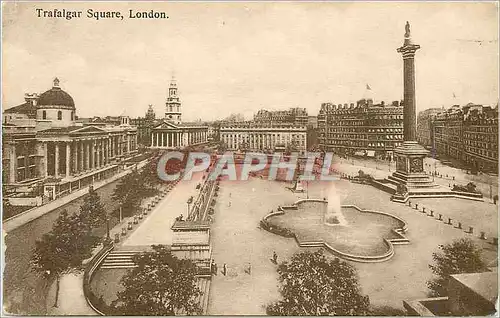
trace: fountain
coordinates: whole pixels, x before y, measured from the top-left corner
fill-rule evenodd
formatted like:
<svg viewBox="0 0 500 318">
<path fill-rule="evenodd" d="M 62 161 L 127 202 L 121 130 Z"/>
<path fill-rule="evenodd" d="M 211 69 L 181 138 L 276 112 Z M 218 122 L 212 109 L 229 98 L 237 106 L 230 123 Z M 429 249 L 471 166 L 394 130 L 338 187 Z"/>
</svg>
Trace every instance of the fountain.
<svg viewBox="0 0 500 318">
<path fill-rule="evenodd" d="M 334 186 L 332 184 L 328 197 L 327 207 L 324 220 L 325 224 L 330 226 L 337 225 L 343 226 L 346 225 L 346 221 L 344 215 L 342 214 L 340 201 L 340 197 L 337 192 Z"/>
<path fill-rule="evenodd" d="M 404 234 L 407 229 L 406 223 L 401 219 L 388 213 L 362 209 L 353 204 L 341 205 L 342 201 L 353 201 L 347 199 L 348 192 L 344 191 L 339 192 L 336 186 L 332 185 L 327 189 L 328 193 L 320 198 L 312 198 L 302 199 L 289 206 L 280 206 L 277 212 L 273 212 L 264 217 L 263 222 L 265 229 L 275 234 L 287 237 L 294 237 L 299 246 L 308 248 L 315 247 L 325 248 L 338 256 L 348 260 L 362 262 L 380 262 L 390 259 L 394 253 L 393 244 L 399 245 L 410 243 Z"/>
</svg>

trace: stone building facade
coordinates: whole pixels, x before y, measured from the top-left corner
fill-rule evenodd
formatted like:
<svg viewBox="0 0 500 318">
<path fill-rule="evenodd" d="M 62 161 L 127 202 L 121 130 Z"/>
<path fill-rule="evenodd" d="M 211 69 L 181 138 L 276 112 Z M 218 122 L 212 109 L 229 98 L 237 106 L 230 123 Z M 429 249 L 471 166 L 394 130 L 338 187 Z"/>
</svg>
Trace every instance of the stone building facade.
<svg viewBox="0 0 500 318">
<path fill-rule="evenodd" d="M 462 107 L 456 105 L 436 115 L 432 123 L 432 127 L 434 144 L 433 145 L 438 155 L 458 160 L 464 163 L 468 169 L 498 173 L 498 105 L 494 108 L 490 106 L 477 105 L 470 103 Z"/>
<path fill-rule="evenodd" d="M 287 110 L 270 111 L 262 109 L 257 112 L 254 116 L 254 122 L 258 123 L 271 125 L 282 124 L 292 124 L 296 126 L 302 127 L 307 125 L 308 121 L 308 114 L 305 108 L 294 107 Z"/>
<path fill-rule="evenodd" d="M 120 126 L 88 126 L 76 123 L 76 108 L 73 98 L 60 88 L 57 77 L 51 89 L 33 99 L 28 96 L 26 103 L 22 105 L 8 109 L 3 113 L 12 115 L 16 114 L 32 121 L 28 125 L 21 123 L 18 119 L 8 120 L 4 123 L 2 131 L 3 138 L 2 157 L 3 184 L 8 193 L 29 192 L 33 186 L 43 186 L 48 197 L 53 199 L 63 192 L 82 187 L 82 179 L 86 185 L 95 178 L 100 178 L 117 171 L 119 163 L 137 152 L 137 133 L 135 128 L 131 126 L 127 117 L 123 117 Z"/>
<path fill-rule="evenodd" d="M 226 145 L 228 150 L 237 151 L 259 151 L 263 152 L 286 151 L 298 151 L 302 153 L 307 150 L 307 126 L 300 127 L 293 124 L 286 125 L 286 124 L 277 125 L 257 123 L 257 122 L 230 123 L 223 123 L 219 130 L 221 142 Z"/>
<path fill-rule="evenodd" d="M 433 142 L 432 126 L 432 122 L 436 115 L 444 110 L 443 108 L 431 108 L 423 111 L 419 112 L 417 119 L 417 141 L 423 146 L 427 148 L 432 148 Z"/>
<path fill-rule="evenodd" d="M 403 107 L 397 102 L 387 105 L 383 102 L 375 105 L 371 99 L 367 100 L 363 99 L 354 104 L 341 104 L 323 103 L 318 115 L 319 147 L 325 151 L 331 151 L 342 154 L 351 155 L 363 155 L 381 158 L 392 158 L 394 149 L 402 144 L 403 140 Z"/>
</svg>

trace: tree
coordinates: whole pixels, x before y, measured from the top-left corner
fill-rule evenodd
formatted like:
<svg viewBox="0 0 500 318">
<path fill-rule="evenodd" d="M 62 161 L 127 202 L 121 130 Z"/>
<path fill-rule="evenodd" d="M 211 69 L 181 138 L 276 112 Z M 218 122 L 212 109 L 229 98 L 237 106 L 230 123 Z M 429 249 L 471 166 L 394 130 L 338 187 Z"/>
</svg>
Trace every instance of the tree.
<svg viewBox="0 0 500 318">
<path fill-rule="evenodd" d="M 141 172 L 140 175 L 144 185 L 152 189 L 156 189 L 157 186 L 163 182 L 159 177 L 158 174 L 158 165 L 161 154 L 159 154 L 151 159 L 145 166 Z"/>
<path fill-rule="evenodd" d="M 486 265 L 481 258 L 481 250 L 477 248 L 471 239 L 463 238 L 446 245 L 439 245 L 439 251 L 432 254 L 434 264 L 428 266 L 437 277 L 427 282 L 427 285 L 431 292 L 430 291 L 431 296 L 437 296 L 439 297 L 448 295 L 448 282 L 450 275 L 465 273 L 472 273 L 485 271 L 487 269 Z"/>
<path fill-rule="evenodd" d="M 107 218 L 107 214 L 103 204 L 101 203 L 100 198 L 97 192 L 91 187 L 88 194 L 84 197 L 84 201 L 80 208 L 80 218 L 85 222 L 92 228 L 101 226 L 105 223 Z"/>
<path fill-rule="evenodd" d="M 281 285 L 280 290 L 283 299 L 271 304 L 267 308 L 267 315 L 291 315 L 295 316 L 306 315 L 365 315 L 369 313 L 369 298 L 360 294 L 360 290 L 356 271 L 353 266 L 336 258 L 332 260 L 327 259 L 322 250 L 314 252 L 304 252 L 296 254 L 290 260 L 283 263 L 278 266 L 279 281 Z"/>
<path fill-rule="evenodd" d="M 147 252 L 135 256 L 134 261 L 139 266 L 129 271 L 121 280 L 124 290 L 117 293 L 117 298 L 111 305 L 116 308 L 116 315 L 155 315 L 159 316 L 166 315 L 174 315 L 180 312 L 188 315 L 201 314 L 201 308 L 195 299 L 202 294 L 196 284 L 196 266 L 192 261 L 185 259 L 179 259 L 171 254 L 167 247 L 160 245 L 153 245 L 153 252 Z"/>
<path fill-rule="evenodd" d="M 98 238 L 91 235 L 91 228 L 78 214 L 69 215 L 67 211 L 63 210 L 54 224 L 52 230 L 35 243 L 35 249 L 31 260 L 34 270 L 45 275 L 47 277 L 55 277 L 57 280 L 57 285 L 56 298 L 54 306 L 57 306 L 59 285 L 59 281 L 61 274 L 71 269 L 81 266 L 83 260 L 91 256 L 92 248 L 96 246 L 98 242 Z"/>
<path fill-rule="evenodd" d="M 142 193 L 144 189 L 140 174 L 138 173 L 137 169 L 133 169 L 131 173 L 122 178 L 120 182 L 116 187 L 112 195 L 112 199 L 120 203 L 123 209 L 124 215 L 128 216 L 132 215 L 139 206 L 143 198 Z"/>
</svg>

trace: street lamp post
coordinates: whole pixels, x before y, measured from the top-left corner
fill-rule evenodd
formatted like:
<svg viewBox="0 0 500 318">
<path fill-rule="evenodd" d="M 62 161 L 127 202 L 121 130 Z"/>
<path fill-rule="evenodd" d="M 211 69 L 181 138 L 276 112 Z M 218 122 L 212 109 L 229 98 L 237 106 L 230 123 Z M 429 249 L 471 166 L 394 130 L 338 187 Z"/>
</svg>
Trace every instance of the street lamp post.
<svg viewBox="0 0 500 318">
<path fill-rule="evenodd" d="M 120 205 L 119 212 L 119 220 L 121 224 L 122 221 L 122 205 Z"/>
<path fill-rule="evenodd" d="M 433 181 L 434 183 L 434 179 L 437 172 L 436 169 L 436 161 L 434 161 L 434 168 Z"/>
<path fill-rule="evenodd" d="M 309 199 L 308 188 L 309 182 L 310 181 L 306 180 L 306 198 Z"/>
<path fill-rule="evenodd" d="M 489 181 L 489 185 L 490 195 L 490 199 L 491 201 L 493 197 L 492 196 L 492 183 L 491 176 L 488 177 Z"/>
<path fill-rule="evenodd" d="M 112 240 L 110 238 L 110 228 L 109 221 L 110 221 L 109 217 L 106 217 L 106 225 L 107 235 L 107 239 L 108 241 Z"/>
</svg>

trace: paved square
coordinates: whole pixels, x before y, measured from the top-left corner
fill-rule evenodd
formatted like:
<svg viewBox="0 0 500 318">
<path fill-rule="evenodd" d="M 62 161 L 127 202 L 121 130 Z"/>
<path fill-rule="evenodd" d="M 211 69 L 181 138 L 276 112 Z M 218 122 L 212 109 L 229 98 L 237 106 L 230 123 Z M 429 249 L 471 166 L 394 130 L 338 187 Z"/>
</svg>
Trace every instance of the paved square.
<svg viewBox="0 0 500 318">
<path fill-rule="evenodd" d="M 272 252 L 276 251 L 281 261 L 301 250 L 293 239 L 287 239 L 267 232 L 258 228 L 260 219 L 279 205 L 288 205 L 300 198 L 306 198 L 306 193 L 295 194 L 286 188 L 289 184 L 253 178 L 245 182 L 223 181 L 215 214 L 215 222 L 212 228 L 213 257 L 221 270 L 223 262 L 227 264 L 228 275 L 224 276 L 220 273 L 214 278 L 211 290 L 208 314 L 215 315 L 252 315 L 265 314 L 265 305 L 279 298 L 276 268 L 270 261 Z M 471 237 L 483 250 L 485 258 L 491 261 L 497 258 L 497 250 L 495 246 L 415 210 L 402 204 L 391 202 L 388 194 L 370 186 L 357 184 L 343 180 L 334 182 L 336 189 L 340 192 L 341 204 L 354 204 L 364 209 L 370 209 L 390 213 L 407 221 L 409 230 L 406 235 L 411 240 L 409 245 L 396 246 L 394 258 L 381 263 L 352 263 L 358 270 L 363 293 L 369 295 L 372 305 L 388 305 L 402 309 L 402 300 L 427 297 L 426 281 L 431 278 L 432 274 L 428 266 L 432 261 L 432 253 L 436 251 L 439 244 L 445 244 L 462 237 Z M 331 184 L 327 182 L 311 182 L 306 186 L 309 198 L 321 198 L 325 197 Z M 497 224 L 497 214 L 488 214 L 480 221 L 485 224 Z M 245 267 L 248 263 L 252 264 L 251 275 L 245 273 Z M 466 200 L 456 199 L 457 209 Z"/>
</svg>

